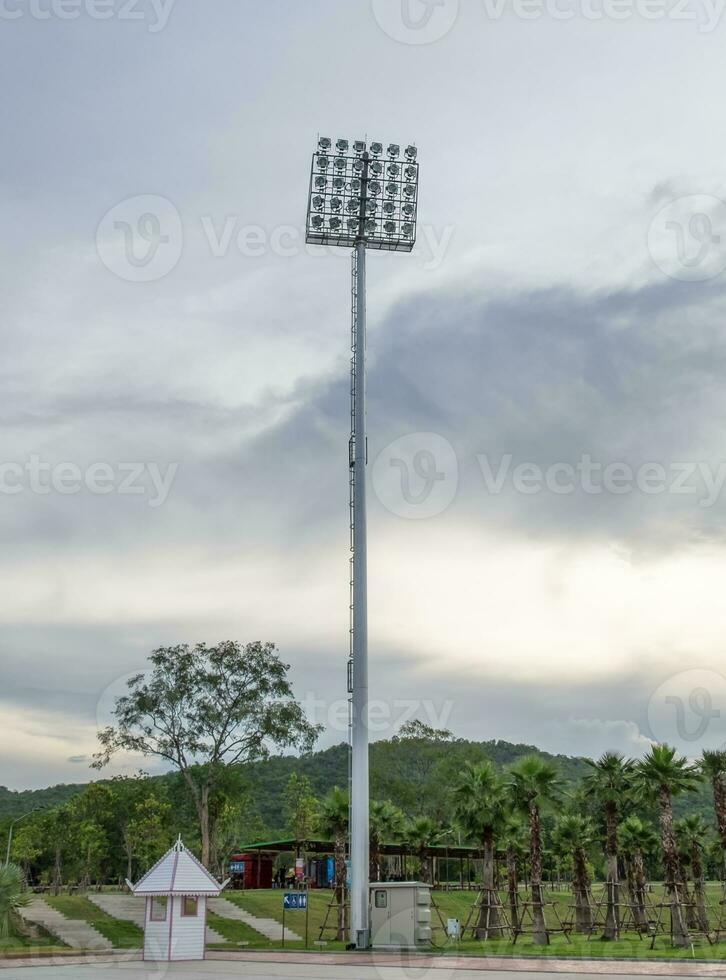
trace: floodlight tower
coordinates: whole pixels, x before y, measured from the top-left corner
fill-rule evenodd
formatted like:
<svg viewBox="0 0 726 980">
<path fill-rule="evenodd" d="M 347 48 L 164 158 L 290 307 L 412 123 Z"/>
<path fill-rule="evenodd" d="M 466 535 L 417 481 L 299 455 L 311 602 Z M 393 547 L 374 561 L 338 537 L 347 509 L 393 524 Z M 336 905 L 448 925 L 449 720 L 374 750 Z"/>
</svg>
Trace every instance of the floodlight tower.
<svg viewBox="0 0 726 980">
<path fill-rule="evenodd" d="M 390 144 L 385 151 L 382 143 L 354 141 L 352 154 L 348 140 L 338 139 L 334 149 L 330 138 L 322 137 L 312 158 L 306 227 L 307 243 L 352 248 L 351 431 L 349 445 L 351 558 L 350 647 L 348 666 L 351 761 L 350 786 L 350 818 L 351 904 L 350 942 L 360 949 L 369 947 L 369 790 L 367 590 L 366 467 L 367 459 L 365 363 L 366 345 L 366 249 L 411 252 L 416 240 L 418 192 L 417 148 L 410 144 L 402 154 L 398 144 Z"/>
</svg>

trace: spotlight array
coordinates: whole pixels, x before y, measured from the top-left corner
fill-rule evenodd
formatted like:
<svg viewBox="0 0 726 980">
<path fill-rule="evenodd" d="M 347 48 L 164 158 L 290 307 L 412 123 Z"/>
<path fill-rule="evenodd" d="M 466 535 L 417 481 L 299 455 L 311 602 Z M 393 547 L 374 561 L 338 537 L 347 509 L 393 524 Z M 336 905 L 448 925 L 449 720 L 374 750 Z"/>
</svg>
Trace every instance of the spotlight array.
<svg viewBox="0 0 726 980">
<path fill-rule="evenodd" d="M 351 154 L 349 140 L 337 139 L 334 146 L 328 137 L 321 137 L 312 159 L 306 238 L 309 243 L 350 247 L 362 240 L 367 248 L 376 250 L 411 251 L 415 243 L 418 193 L 418 167 L 416 146 L 410 145 L 402 152 L 400 145 L 391 143 L 386 147 L 380 142 L 353 141 Z"/>
</svg>

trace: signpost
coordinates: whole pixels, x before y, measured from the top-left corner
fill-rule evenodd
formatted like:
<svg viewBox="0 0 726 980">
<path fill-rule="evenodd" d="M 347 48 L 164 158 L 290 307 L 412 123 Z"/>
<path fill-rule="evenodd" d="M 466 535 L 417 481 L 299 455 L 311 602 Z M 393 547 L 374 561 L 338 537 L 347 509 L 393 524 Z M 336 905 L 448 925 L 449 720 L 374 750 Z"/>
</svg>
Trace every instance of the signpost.
<svg viewBox="0 0 726 980">
<path fill-rule="evenodd" d="M 286 913 L 289 911 L 305 911 L 305 948 L 308 949 L 309 939 L 309 914 L 308 889 L 304 891 L 294 892 L 286 892 L 283 896 L 282 937 L 282 945 L 284 948 L 285 942 L 285 931 Z"/>
</svg>

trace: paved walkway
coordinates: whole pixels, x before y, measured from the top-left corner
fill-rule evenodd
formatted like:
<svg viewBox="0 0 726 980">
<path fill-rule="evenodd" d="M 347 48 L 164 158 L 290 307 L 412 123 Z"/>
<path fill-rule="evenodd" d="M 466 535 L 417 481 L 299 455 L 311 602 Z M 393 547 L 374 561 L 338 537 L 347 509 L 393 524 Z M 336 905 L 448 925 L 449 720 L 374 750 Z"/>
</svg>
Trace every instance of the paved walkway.
<svg viewBox="0 0 726 980">
<path fill-rule="evenodd" d="M 282 925 L 276 919 L 257 917 L 224 898 L 210 898 L 208 902 L 209 908 L 213 913 L 223 918 L 244 922 L 253 929 L 272 941 L 280 942 L 282 938 Z M 302 941 L 302 937 L 292 931 L 286 923 L 285 932 L 285 939 L 291 941 Z"/>
<path fill-rule="evenodd" d="M 131 895 L 108 893 L 89 893 L 86 898 L 113 918 L 134 923 L 143 931 L 145 922 L 145 899 Z M 226 939 L 207 925 L 206 938 L 207 944 L 222 944 L 226 943 Z"/>
<path fill-rule="evenodd" d="M 85 950 L 113 950 L 113 944 L 90 924 L 82 920 L 69 919 L 53 908 L 41 898 L 33 898 L 27 907 L 19 909 L 19 913 L 23 919 L 30 923 L 40 925 L 66 945 L 74 949 Z"/>
</svg>

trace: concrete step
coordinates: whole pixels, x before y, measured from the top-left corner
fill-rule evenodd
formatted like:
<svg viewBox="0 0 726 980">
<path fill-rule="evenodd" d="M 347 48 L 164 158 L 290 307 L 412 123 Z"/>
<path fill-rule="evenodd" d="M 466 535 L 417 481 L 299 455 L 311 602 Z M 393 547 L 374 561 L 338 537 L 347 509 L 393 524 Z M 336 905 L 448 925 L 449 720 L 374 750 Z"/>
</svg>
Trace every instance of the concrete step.
<svg viewBox="0 0 726 980">
<path fill-rule="evenodd" d="M 81 920 L 73 920 L 66 917 L 39 898 L 33 898 L 29 905 L 18 910 L 23 919 L 31 923 L 41 926 L 68 946 L 75 949 L 94 950 L 113 950 L 113 944 L 90 924 Z"/>
<path fill-rule="evenodd" d="M 90 901 L 107 914 L 115 919 L 132 922 L 143 930 L 145 923 L 145 899 L 128 894 L 96 893 L 87 896 Z M 225 943 L 226 939 L 207 925 L 206 938 L 206 943 Z"/>
<path fill-rule="evenodd" d="M 226 899 L 221 898 L 212 898 L 208 900 L 210 910 L 220 917 L 243 922 L 272 941 L 282 941 L 282 924 L 274 919 L 255 916 Z M 286 923 L 285 936 L 286 940 L 295 941 L 302 941 L 302 937 L 288 928 Z"/>
</svg>

